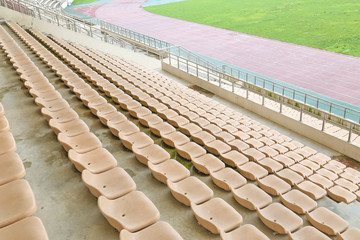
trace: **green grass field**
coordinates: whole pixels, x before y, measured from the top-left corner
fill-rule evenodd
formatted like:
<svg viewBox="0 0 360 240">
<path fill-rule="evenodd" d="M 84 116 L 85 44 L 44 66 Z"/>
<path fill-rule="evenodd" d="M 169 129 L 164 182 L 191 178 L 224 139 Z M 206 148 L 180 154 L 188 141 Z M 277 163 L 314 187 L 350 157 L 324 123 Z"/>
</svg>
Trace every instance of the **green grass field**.
<svg viewBox="0 0 360 240">
<path fill-rule="evenodd" d="M 72 6 L 81 4 L 85 4 L 95 2 L 99 0 L 74 0 L 71 4 Z"/>
<path fill-rule="evenodd" d="M 185 0 L 187 1 L 148 7 L 144 9 L 153 13 L 227 29 L 259 36 L 307 46 L 360 57 L 360 0 L 244 0 Z"/>
</svg>

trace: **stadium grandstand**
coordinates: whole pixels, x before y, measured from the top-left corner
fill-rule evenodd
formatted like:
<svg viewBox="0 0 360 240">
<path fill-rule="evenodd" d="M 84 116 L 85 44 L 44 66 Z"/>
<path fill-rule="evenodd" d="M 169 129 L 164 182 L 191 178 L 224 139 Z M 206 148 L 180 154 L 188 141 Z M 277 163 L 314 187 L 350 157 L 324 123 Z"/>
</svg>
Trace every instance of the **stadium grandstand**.
<svg viewBox="0 0 360 240">
<path fill-rule="evenodd" d="M 34 1 L 14 0 L 0 0 L 0 240 L 102 240 L 190 240 L 213 239 L 236 240 L 327 240 L 360 240 L 360 114 L 357 110 L 242 70 L 231 65 L 218 65 L 208 57 L 200 55 L 182 47 L 94 18 L 84 19 L 63 10 L 69 3 L 55 0 Z"/>
</svg>

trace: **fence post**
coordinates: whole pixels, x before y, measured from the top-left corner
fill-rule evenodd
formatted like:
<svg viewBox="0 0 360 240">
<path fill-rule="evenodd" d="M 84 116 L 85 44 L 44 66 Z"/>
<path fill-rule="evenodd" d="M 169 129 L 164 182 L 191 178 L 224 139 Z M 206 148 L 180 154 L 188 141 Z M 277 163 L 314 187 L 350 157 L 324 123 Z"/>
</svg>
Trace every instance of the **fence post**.
<svg viewBox="0 0 360 240">
<path fill-rule="evenodd" d="M 352 142 L 351 141 L 352 130 L 353 124 L 350 124 L 349 134 L 348 138 L 348 142 Z"/>
<path fill-rule="evenodd" d="M 279 112 L 282 113 L 283 103 L 284 98 L 282 97 L 280 97 L 279 101 L 280 99 L 280 107 Z"/>
<path fill-rule="evenodd" d="M 324 131 L 325 127 L 325 123 L 326 115 L 324 112 L 323 116 L 323 120 L 322 127 L 321 131 Z"/>
<path fill-rule="evenodd" d="M 196 63 L 196 75 L 198 78 L 198 73 L 199 69 L 198 68 L 198 63 Z"/>
<path fill-rule="evenodd" d="M 232 82 L 232 91 L 234 94 L 235 90 L 235 82 Z"/>
<path fill-rule="evenodd" d="M 264 106 L 265 102 L 265 94 L 266 90 L 264 89 L 262 92 L 262 106 Z"/>
<path fill-rule="evenodd" d="M 300 110 L 300 117 L 299 121 L 302 122 L 303 116 L 303 111 L 304 105 L 301 105 Z"/>
</svg>

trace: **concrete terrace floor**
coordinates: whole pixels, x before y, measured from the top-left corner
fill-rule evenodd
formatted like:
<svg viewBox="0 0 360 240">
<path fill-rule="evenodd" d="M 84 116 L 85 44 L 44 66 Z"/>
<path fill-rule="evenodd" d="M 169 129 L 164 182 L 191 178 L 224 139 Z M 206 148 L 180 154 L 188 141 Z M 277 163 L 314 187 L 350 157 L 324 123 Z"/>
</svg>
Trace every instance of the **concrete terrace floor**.
<svg viewBox="0 0 360 240">
<path fill-rule="evenodd" d="M 81 180 L 81 175 L 73 166 L 67 158 L 67 154 L 58 141 L 45 119 L 40 112 L 40 108 L 36 105 L 11 65 L 6 59 L 4 53 L 0 50 L 0 100 L 5 109 L 5 113 L 16 141 L 18 152 L 25 165 L 27 173 L 25 178 L 29 181 L 37 201 L 38 209 L 36 213 L 42 220 L 51 240 L 78 240 L 82 239 L 93 240 L 105 240 L 119 239 L 118 232 L 109 225 L 105 218 L 101 215 L 97 206 L 97 199 L 91 195 Z M 119 139 L 115 138 L 111 133 L 70 91 L 53 72 L 48 69 L 8 28 L 2 25 L 8 30 L 39 68 L 85 122 L 93 133 L 97 135 L 104 145 L 116 158 L 118 162 L 118 166 L 124 168 L 133 178 L 137 185 L 137 189 L 145 193 L 153 202 L 161 213 L 161 219 L 170 223 L 180 234 L 186 240 L 219 239 L 219 235 L 213 235 L 197 224 L 190 208 L 183 205 L 175 200 L 166 186 L 153 178 L 148 168 L 137 161 L 133 153 L 124 149 Z M 264 225 L 257 216 L 256 212 L 247 210 L 239 205 L 233 198 L 231 194 L 220 189 L 213 184 L 210 177 L 199 174 L 192 167 L 191 174 L 197 177 L 207 184 L 214 192 L 216 197 L 221 197 L 235 208 L 243 216 L 244 222 L 253 224 L 266 234 L 270 239 L 283 240 L 288 238 L 284 235 L 276 235 Z M 288 136 L 330 156 L 339 156 L 339 154 L 319 144 L 304 138 L 276 124 L 242 109 L 211 94 L 207 95 L 256 120 Z M 349 221 L 350 226 L 360 228 L 360 203 L 356 201 L 350 204 L 338 204 L 326 197 L 318 201 L 319 206 L 325 206 Z M 144 56 L 136 61 L 161 72 L 160 66 L 148 65 L 149 57 Z M 149 129 L 141 126 L 138 121 L 130 117 L 127 112 L 123 112 L 140 127 L 143 132 L 150 134 Z M 161 144 L 161 139 L 151 135 L 156 143 Z M 188 86 L 188 84 L 167 74 L 167 76 Z M 350 161 L 352 165 L 360 170 L 360 164 Z M 303 215 L 304 226 L 309 224 Z M 279 202 L 278 197 L 273 197 L 274 202 Z M 167 149 L 173 154 L 175 150 Z"/>
<path fill-rule="evenodd" d="M 358 82 L 360 75 L 360 58 L 326 51 L 279 41 L 268 39 L 246 34 L 186 21 L 153 14 L 146 11 L 141 7 L 145 0 L 119 0 L 110 3 L 79 7 L 71 7 L 74 11 L 106 21 L 152 37 L 178 45 L 199 53 L 237 66 L 247 70 L 297 86 L 353 105 L 360 106 L 360 86 Z"/>
</svg>

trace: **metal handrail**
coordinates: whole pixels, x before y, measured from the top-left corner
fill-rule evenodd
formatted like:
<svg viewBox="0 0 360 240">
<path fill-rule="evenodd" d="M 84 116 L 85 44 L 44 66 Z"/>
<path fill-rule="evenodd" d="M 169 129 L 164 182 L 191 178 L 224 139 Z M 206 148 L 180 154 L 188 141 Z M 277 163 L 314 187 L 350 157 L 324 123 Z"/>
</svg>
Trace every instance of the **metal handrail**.
<svg viewBox="0 0 360 240">
<path fill-rule="evenodd" d="M 326 100 L 285 85 L 278 83 L 255 74 L 226 65 L 218 66 L 195 53 L 184 48 L 149 36 L 144 35 L 122 27 L 94 18 L 94 22 L 77 19 L 72 16 L 67 16 L 59 12 L 54 12 L 50 10 L 42 8 L 37 5 L 27 1 L 19 0 L 0 0 L 1 5 L 37 18 L 46 20 L 60 26 L 65 27 L 74 31 L 84 33 L 92 37 L 107 41 L 111 40 L 113 44 L 123 45 L 125 40 L 121 40 L 120 36 L 147 47 L 186 59 L 189 61 L 194 62 L 199 66 L 208 68 L 208 71 L 213 71 L 222 76 L 235 81 L 246 81 L 247 84 L 253 84 L 256 86 L 293 100 L 313 107 L 320 111 L 325 111 L 329 114 L 346 119 L 351 120 L 355 123 L 360 123 L 360 111 Z M 97 24 L 101 27 L 96 27 Z"/>
</svg>

